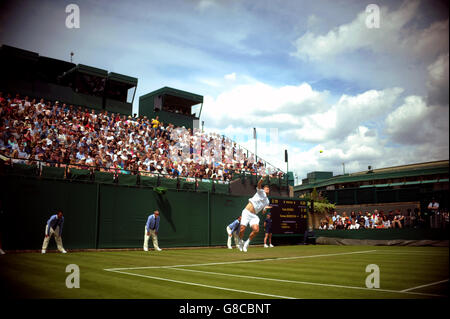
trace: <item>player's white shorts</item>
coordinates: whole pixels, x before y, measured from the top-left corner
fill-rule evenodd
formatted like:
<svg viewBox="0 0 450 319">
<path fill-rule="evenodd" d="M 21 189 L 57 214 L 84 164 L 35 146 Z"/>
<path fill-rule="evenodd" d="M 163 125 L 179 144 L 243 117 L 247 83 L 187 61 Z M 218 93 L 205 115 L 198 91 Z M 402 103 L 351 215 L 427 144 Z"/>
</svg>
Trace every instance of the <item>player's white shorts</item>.
<svg viewBox="0 0 450 319">
<path fill-rule="evenodd" d="M 255 214 L 246 209 L 245 208 L 242 212 L 241 225 L 245 226 L 246 228 L 249 224 L 251 226 L 255 225 L 259 225 L 260 220 L 258 216 Z"/>
</svg>

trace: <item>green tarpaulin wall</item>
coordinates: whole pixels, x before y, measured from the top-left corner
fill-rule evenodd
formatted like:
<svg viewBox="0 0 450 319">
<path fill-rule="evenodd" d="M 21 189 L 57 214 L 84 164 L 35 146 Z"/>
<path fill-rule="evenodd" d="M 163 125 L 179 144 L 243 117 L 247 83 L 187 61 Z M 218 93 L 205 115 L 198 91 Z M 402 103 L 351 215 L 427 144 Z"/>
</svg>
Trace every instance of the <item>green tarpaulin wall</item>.
<svg viewBox="0 0 450 319">
<path fill-rule="evenodd" d="M 1 181 L 2 188 L 1 199 L 2 219 L 0 223 L 3 248 L 8 250 L 21 249 L 40 249 L 43 241 L 45 225 L 50 216 L 58 209 L 63 209 L 65 220 L 62 237 L 65 248 L 70 249 L 105 248 L 138 248 L 143 246 L 144 228 L 148 215 L 157 208 L 162 214 L 158 238 L 161 247 L 176 247 L 225 245 L 227 239 L 226 226 L 239 216 L 248 200 L 247 196 L 236 196 L 196 191 L 169 190 L 161 195 L 153 191 L 151 187 L 135 187 L 70 180 L 59 181 L 23 176 L 2 176 Z M 264 233 L 261 220 L 259 233 L 251 244 L 259 244 L 263 242 Z M 48 249 L 56 248 L 53 238 Z M 248 228 L 245 237 L 251 232 Z"/>
<path fill-rule="evenodd" d="M 92 184 L 22 178 L 9 176 L 2 178 L 2 220 L 0 225 L 2 236 L 2 247 L 8 249 L 38 249 L 42 247 L 46 222 L 52 214 L 55 214 L 57 209 L 62 209 L 65 216 L 65 223 L 63 227 L 63 243 L 69 248 L 95 248 L 96 222 L 96 184 Z M 53 241 L 52 247 L 56 246 Z"/>
<path fill-rule="evenodd" d="M 377 240 L 425 240 L 423 239 L 432 240 L 448 240 L 450 237 L 447 229 L 418 229 L 412 228 L 394 229 L 390 229 L 369 229 L 347 230 L 314 230 L 316 237 L 339 238 L 344 239 Z"/>
</svg>

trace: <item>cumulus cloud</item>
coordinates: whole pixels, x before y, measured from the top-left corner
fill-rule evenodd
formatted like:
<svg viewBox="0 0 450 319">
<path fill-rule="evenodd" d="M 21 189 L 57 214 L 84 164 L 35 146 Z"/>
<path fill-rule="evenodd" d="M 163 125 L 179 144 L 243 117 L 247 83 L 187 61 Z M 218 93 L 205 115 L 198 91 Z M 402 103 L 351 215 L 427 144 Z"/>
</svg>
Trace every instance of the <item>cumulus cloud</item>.
<svg viewBox="0 0 450 319">
<path fill-rule="evenodd" d="M 354 131 L 360 123 L 377 120 L 392 110 L 397 99 L 403 91 L 401 88 L 394 88 L 380 91 L 375 90 L 371 90 L 355 96 L 342 95 L 338 102 L 325 112 L 303 117 L 301 120 L 301 128 L 295 130 L 295 136 L 299 141 L 312 142 L 320 142 L 326 139 L 335 140 L 342 140 Z"/>
<path fill-rule="evenodd" d="M 380 28 L 367 28 L 366 21 L 368 13 L 361 11 L 353 21 L 333 28 L 325 34 L 316 34 L 308 30 L 300 37 L 294 41 L 295 50 L 292 55 L 304 60 L 321 61 L 340 55 L 351 53 L 360 50 L 366 50 L 376 53 L 391 53 L 401 54 L 403 58 L 412 56 L 417 59 L 434 57 L 448 47 L 449 20 L 434 22 L 424 29 L 415 29 L 411 24 L 419 9 L 420 1 L 405 1 L 396 11 L 390 11 L 386 6 L 380 7 Z"/>
<path fill-rule="evenodd" d="M 429 77 L 427 82 L 428 94 L 428 103 L 432 105 L 449 105 L 449 54 L 448 52 L 439 56 L 436 61 L 427 67 Z"/>
<path fill-rule="evenodd" d="M 424 84 L 427 80 L 428 75 L 426 67 L 437 59 L 439 55 L 448 53 L 449 41 L 449 18 L 436 21 L 421 18 L 422 7 L 428 5 L 423 2 L 415 1 L 405 1 L 398 8 L 392 9 L 386 6 L 380 6 L 380 28 L 366 28 L 366 21 L 368 14 L 362 9 L 351 21 L 330 27 L 324 31 L 318 32 L 313 28 L 307 28 L 292 41 L 293 50 L 289 53 L 303 63 L 308 63 L 320 76 L 328 78 L 336 78 L 354 83 L 359 83 L 366 88 L 381 88 L 399 86 L 413 94 L 426 94 L 426 88 Z"/>
<path fill-rule="evenodd" d="M 419 1 L 407 1 L 397 11 L 389 12 L 386 7 L 382 7 L 380 11 L 381 24 L 379 29 L 375 28 L 368 28 L 366 25 L 367 13 L 364 11 L 360 12 L 352 22 L 335 27 L 327 33 L 323 35 L 317 35 L 309 31 L 297 39 L 294 44 L 297 50 L 293 55 L 302 59 L 313 60 L 323 60 L 335 55 L 343 54 L 360 49 L 366 49 L 374 51 L 380 51 L 393 44 L 398 44 L 401 30 L 414 16 L 419 5 Z"/>
<path fill-rule="evenodd" d="M 264 126 L 267 127 L 291 127 L 299 125 L 299 118 L 307 114 L 323 111 L 328 107 L 326 100 L 328 96 L 328 92 L 324 91 L 321 92 L 313 90 L 309 84 L 303 83 L 297 86 L 285 86 L 277 88 L 261 82 L 253 81 L 250 83 L 237 85 L 232 88 L 221 93 L 215 98 L 207 95 L 204 100 L 203 114 L 205 121 L 217 128 L 224 128 L 229 123 L 246 127 Z"/>
<path fill-rule="evenodd" d="M 435 146 L 447 146 L 447 154 L 441 154 L 442 157 L 448 156 L 449 130 L 449 120 L 448 122 L 449 111 L 448 107 L 435 106 L 428 106 L 423 98 L 419 96 L 407 96 L 403 104 L 387 116 L 386 121 L 386 132 L 389 134 L 392 141 L 400 144 L 413 145 L 418 145 L 425 144 L 432 148 Z"/>
<path fill-rule="evenodd" d="M 235 140 L 252 152 L 254 150 L 253 127 L 258 128 L 258 155 L 278 168 L 285 169 L 284 150 L 289 149 L 290 168 L 300 176 L 305 176 L 307 172 L 315 170 L 330 170 L 336 173 L 342 173 L 342 163 L 345 163 L 347 171 L 359 171 L 367 169 L 367 166 L 380 167 L 446 158 L 448 151 L 448 107 L 428 106 L 424 97 L 411 95 L 403 98 L 404 89 L 396 87 L 379 90 L 369 90 L 356 95 L 342 94 L 334 103 L 330 103 L 328 92 L 315 91 L 312 86 L 306 83 L 296 86 L 274 87 L 265 83 L 256 81 L 246 84 L 238 85 L 222 93 L 216 98 L 206 96 L 204 104 L 205 122 L 209 131 L 219 132 Z M 422 145 L 429 145 L 429 152 L 424 152 Z"/>
</svg>

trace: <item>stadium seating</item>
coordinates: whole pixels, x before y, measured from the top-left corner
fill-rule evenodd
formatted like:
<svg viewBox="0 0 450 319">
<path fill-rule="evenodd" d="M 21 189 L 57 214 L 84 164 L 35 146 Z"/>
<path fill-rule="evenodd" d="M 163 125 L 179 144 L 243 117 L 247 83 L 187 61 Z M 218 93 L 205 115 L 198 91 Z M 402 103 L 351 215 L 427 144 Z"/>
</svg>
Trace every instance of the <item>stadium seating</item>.
<svg viewBox="0 0 450 319">
<path fill-rule="evenodd" d="M 7 171 L 15 175 L 38 176 L 51 179 L 69 179 L 75 181 L 87 181 L 108 184 L 117 183 L 121 185 L 150 187 L 161 186 L 170 189 L 179 189 L 225 193 L 230 193 L 230 182 L 240 180 L 243 185 L 249 182 L 254 186 L 261 175 L 270 172 L 277 174 L 281 172 L 274 168 L 266 168 L 262 161 L 255 163 L 253 155 L 226 137 L 215 133 L 206 133 L 197 129 L 191 130 L 169 124 L 154 129 L 150 119 L 128 117 L 98 109 L 98 102 L 87 100 L 82 105 L 90 104 L 97 106 L 89 109 L 57 102 L 52 103 L 44 100 L 54 97 L 59 99 L 64 97 L 53 92 L 51 86 L 41 87 L 44 99 L 21 99 L 19 94 L 14 98 L 9 94 L 0 97 L 1 107 L 0 114 L 7 124 L 2 129 L 3 138 L 0 142 L 0 154 L 11 159 L 7 165 Z M 119 169 L 122 173 L 115 178 L 115 174 L 102 170 Z M 18 158 L 20 145 L 20 154 L 26 153 L 26 158 Z M 52 167 L 50 163 L 57 163 L 62 167 Z M 36 162 L 42 167 L 41 171 L 37 170 Z M 213 183 L 213 179 L 224 183 Z M 103 150 L 108 143 L 108 151 Z M 143 172 L 138 176 L 133 172 Z M 17 128 L 22 132 L 17 134 Z M 150 172 L 156 176 L 149 176 Z"/>
</svg>

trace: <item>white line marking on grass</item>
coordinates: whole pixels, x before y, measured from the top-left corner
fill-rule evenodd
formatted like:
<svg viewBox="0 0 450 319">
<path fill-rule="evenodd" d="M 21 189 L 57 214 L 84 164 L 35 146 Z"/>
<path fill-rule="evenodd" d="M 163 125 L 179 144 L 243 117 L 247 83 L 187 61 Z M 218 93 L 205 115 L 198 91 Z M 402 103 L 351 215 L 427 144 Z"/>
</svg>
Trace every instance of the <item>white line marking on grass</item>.
<svg viewBox="0 0 450 319">
<path fill-rule="evenodd" d="M 284 260 L 310 258 L 323 257 L 336 256 L 367 253 L 375 252 L 377 250 L 368 250 L 366 251 L 361 251 L 342 253 L 324 254 L 318 255 L 300 256 L 288 257 L 272 258 L 253 260 L 246 260 L 227 262 L 208 263 L 200 264 L 187 264 L 183 265 L 161 266 L 134 267 L 124 268 L 117 268 L 103 269 L 108 271 L 127 270 L 150 269 L 174 268 L 181 267 L 207 266 L 232 264 L 247 263 Z"/>
<path fill-rule="evenodd" d="M 436 253 L 420 251 L 402 252 L 395 252 L 378 250 L 377 249 L 376 254 L 388 254 L 399 255 L 404 254 L 409 255 L 416 254 L 434 256 L 443 256 L 448 255 L 448 252 L 434 252 Z"/>
<path fill-rule="evenodd" d="M 213 272 L 188 269 L 178 268 L 173 268 L 173 270 L 203 273 L 214 275 L 218 275 L 234 277 L 243 278 L 271 281 L 290 283 L 321 286 L 328 287 L 340 288 L 353 289 L 364 290 L 385 292 L 396 293 L 410 294 L 419 295 L 441 297 L 446 297 L 442 295 L 424 293 L 410 292 L 408 291 L 420 287 L 417 287 L 401 291 L 385 289 L 348 286 L 332 284 L 316 283 L 312 282 L 296 281 L 289 280 L 260 277 L 241 275 Z"/>
<path fill-rule="evenodd" d="M 402 290 L 402 292 L 408 292 L 412 290 L 416 290 L 417 289 L 426 287 L 430 286 L 435 285 L 449 281 L 449 279 L 445 279 L 445 280 L 440 281 L 427 284 L 414 287 Z"/>
<path fill-rule="evenodd" d="M 292 297 L 284 296 L 268 294 L 256 292 L 241 290 L 215 286 L 201 284 L 190 282 L 181 281 L 170 279 L 159 277 L 144 275 L 126 272 L 114 270 L 109 270 L 107 271 L 118 273 L 142 277 L 146 278 L 172 282 L 181 284 L 197 286 L 207 288 L 223 290 L 242 293 L 249 294 L 259 295 L 269 297 L 285 299 L 299 299 Z"/>
</svg>

